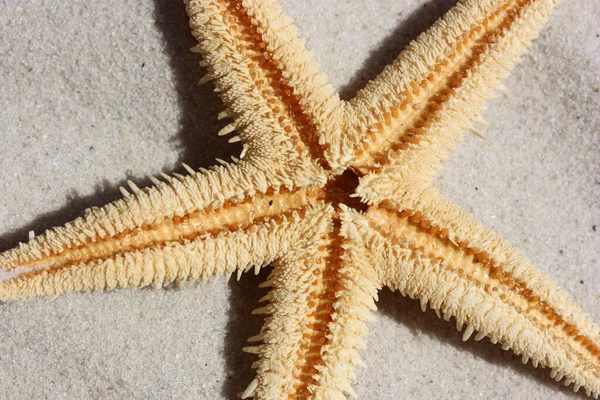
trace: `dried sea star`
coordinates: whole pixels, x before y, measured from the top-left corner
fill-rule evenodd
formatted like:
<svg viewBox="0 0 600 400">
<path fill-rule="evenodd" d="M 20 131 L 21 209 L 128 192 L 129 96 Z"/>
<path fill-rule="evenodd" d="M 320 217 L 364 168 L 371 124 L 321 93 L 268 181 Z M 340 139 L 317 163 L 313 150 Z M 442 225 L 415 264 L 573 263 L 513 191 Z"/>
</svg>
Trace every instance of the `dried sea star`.
<svg viewBox="0 0 600 400">
<path fill-rule="evenodd" d="M 244 350 L 258 354 L 257 377 L 242 394 L 261 398 L 341 398 L 352 391 L 350 382 L 377 292 L 384 285 L 420 300 L 423 309 L 429 306 L 445 319 L 454 317 L 466 340 L 477 330 L 476 340 L 487 337 L 538 365 L 551 367 L 553 376 L 597 396 L 600 389 L 599 328 L 572 301 L 567 294 L 516 251 L 439 194 L 431 183 L 441 164 L 483 108 L 485 102 L 530 43 L 554 6 L 554 1 L 463 1 L 408 47 L 391 66 L 348 103 L 340 101 L 303 46 L 290 21 L 272 1 L 231 1 L 190 1 L 187 6 L 194 36 L 209 72 L 204 81 L 212 80 L 227 109 L 221 116 L 234 120 L 221 133 L 239 132 L 230 141 L 244 141 L 244 152 L 238 162 L 173 178 L 141 190 L 130 182 L 132 193 L 123 190 L 125 197 L 62 227 L 53 229 L 0 256 L 0 300 L 11 300 L 34 296 L 52 296 L 69 291 L 104 290 L 120 287 L 164 286 L 176 281 L 238 274 L 270 264 L 274 267 L 264 286 L 273 287 L 256 313 L 267 315 L 264 327 L 252 340 L 261 343 Z"/>
</svg>

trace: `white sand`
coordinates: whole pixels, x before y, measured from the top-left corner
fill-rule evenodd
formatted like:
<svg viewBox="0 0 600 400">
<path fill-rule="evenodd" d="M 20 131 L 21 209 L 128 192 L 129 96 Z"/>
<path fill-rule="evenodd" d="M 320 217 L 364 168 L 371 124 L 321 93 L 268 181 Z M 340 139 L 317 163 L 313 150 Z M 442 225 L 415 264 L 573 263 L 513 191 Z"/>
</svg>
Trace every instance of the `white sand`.
<svg viewBox="0 0 600 400">
<path fill-rule="evenodd" d="M 240 150 L 216 137 L 216 113 L 223 109 L 209 87 L 194 86 L 203 73 L 187 49 L 193 45 L 182 5 L 177 1 L 159 0 L 60 1 L 0 2 L 0 249 L 6 249 L 26 239 L 29 229 L 38 232 L 81 214 L 85 208 L 118 198 L 118 188 L 128 177 L 145 185 L 147 175 L 180 169 L 180 161 L 196 167 L 212 165 L 214 157 L 226 158 Z M 438 180 L 442 191 L 523 250 L 537 265 L 556 279 L 600 323 L 600 131 L 600 2 L 595 0 L 562 3 L 532 49 L 506 82 L 511 94 L 499 94 L 484 115 L 490 122 L 485 141 L 469 135 Z M 254 357 L 240 352 L 246 338 L 258 332 L 261 320 L 250 314 L 262 292 L 256 288 L 262 277 L 243 277 L 242 282 L 176 290 L 120 290 L 109 293 L 71 294 L 59 298 L 0 304 L 0 399 L 46 398 L 55 399 L 96 398 L 231 398 L 251 380 L 250 365 Z M 522 365 L 518 358 L 485 341 L 464 343 L 452 324 L 437 320 L 433 312 L 421 313 L 417 303 L 385 290 L 380 296 L 380 314 L 367 339 L 370 348 L 362 353 L 368 368 L 357 370 L 355 389 L 361 399 L 424 398 L 578 398 L 548 377 L 549 372 Z M 335 85 L 348 97 L 395 56 L 404 44 L 453 4 L 450 0 L 395 0 L 361 1 L 286 1 L 285 6 Z"/>
</svg>

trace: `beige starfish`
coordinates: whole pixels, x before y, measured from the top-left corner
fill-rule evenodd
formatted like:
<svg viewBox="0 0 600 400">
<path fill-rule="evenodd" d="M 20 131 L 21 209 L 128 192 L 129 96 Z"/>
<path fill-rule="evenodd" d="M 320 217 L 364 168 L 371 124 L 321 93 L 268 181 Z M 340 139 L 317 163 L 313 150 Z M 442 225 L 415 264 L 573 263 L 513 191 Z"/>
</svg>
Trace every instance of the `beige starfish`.
<svg viewBox="0 0 600 400">
<path fill-rule="evenodd" d="M 288 20 L 272 1 L 192 1 L 187 5 L 192 27 L 209 74 L 227 109 L 221 116 L 234 120 L 221 133 L 239 132 L 231 140 L 245 142 L 241 161 L 156 182 L 156 187 L 140 190 L 133 183 L 123 199 L 99 209 L 89 210 L 85 217 L 49 231 L 0 256 L 0 299 L 5 301 L 34 296 L 51 296 L 70 291 L 103 290 L 121 287 L 165 286 L 177 281 L 243 273 L 272 263 L 274 268 L 264 286 L 273 287 L 256 313 L 267 315 L 265 325 L 247 351 L 258 354 L 257 377 L 242 394 L 259 398 L 342 398 L 352 391 L 350 384 L 378 289 L 386 286 L 419 299 L 424 310 L 429 304 L 443 319 L 455 318 L 466 339 L 487 337 L 535 364 L 552 368 L 552 376 L 596 396 L 600 391 L 600 329 L 572 302 L 568 295 L 509 245 L 478 224 L 437 192 L 431 183 L 443 160 L 479 116 L 484 104 L 531 41 L 553 7 L 554 1 L 463 1 L 410 46 L 351 102 L 341 102 L 311 59 Z"/>
</svg>

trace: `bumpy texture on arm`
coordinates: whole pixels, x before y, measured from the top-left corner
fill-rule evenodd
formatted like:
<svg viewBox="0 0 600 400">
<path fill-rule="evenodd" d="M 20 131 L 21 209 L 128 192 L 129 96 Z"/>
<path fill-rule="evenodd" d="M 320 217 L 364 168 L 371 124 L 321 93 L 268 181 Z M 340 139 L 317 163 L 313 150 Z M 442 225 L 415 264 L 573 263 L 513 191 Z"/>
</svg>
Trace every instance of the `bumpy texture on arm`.
<svg viewBox="0 0 600 400">
<path fill-rule="evenodd" d="M 253 198 L 245 197 L 244 182 L 237 179 L 238 185 L 234 185 L 231 176 L 239 172 L 231 165 L 202 173 L 193 173 L 186 177 L 168 178 L 168 183 L 156 181 L 156 186 L 140 190 L 131 182 L 132 194 L 123 189 L 126 197 L 102 207 L 89 210 L 86 215 L 60 227 L 53 228 L 23 244 L 0 255 L 0 300 L 10 300 L 35 296 L 52 296 L 71 291 L 104 290 L 120 287 L 142 287 L 151 284 L 162 287 L 175 281 L 225 275 L 244 270 L 253 265 L 262 266 L 272 261 L 278 253 L 281 242 L 278 231 L 292 228 L 282 218 L 295 210 L 301 210 L 317 201 L 312 192 L 302 189 L 291 191 L 264 188 L 264 193 L 252 187 Z"/>
<path fill-rule="evenodd" d="M 297 30 L 275 1 L 270 0 L 248 1 L 235 0 L 217 1 L 213 0 L 205 1 L 191 0 L 187 5 L 192 32 L 200 44 L 193 50 L 200 52 L 204 58 L 203 64 L 208 70 L 207 80 L 214 80 L 216 90 L 227 107 L 223 115 L 233 119 L 232 123 L 223 129 L 222 135 L 237 130 L 253 151 L 261 152 L 261 156 L 274 156 L 273 151 L 291 151 L 303 156 L 319 157 L 322 152 L 320 138 L 324 133 L 340 130 L 342 110 L 340 101 L 324 74 L 319 72 L 318 66 L 312 59 L 312 54 L 305 49 L 303 40 L 297 37 Z M 301 157 L 306 161 L 308 157 Z"/>
<path fill-rule="evenodd" d="M 390 65 L 351 100 L 345 109 L 344 128 L 341 136 L 330 135 L 332 158 L 338 166 L 349 166 L 364 173 L 379 171 L 391 165 L 399 165 L 431 178 L 467 129 L 473 129 L 472 121 L 484 122 L 480 116 L 486 102 L 500 85 L 500 81 L 507 77 L 515 62 L 525 52 L 554 7 L 556 0 L 463 0 L 404 50 L 394 63 Z"/>
<path fill-rule="evenodd" d="M 540 271 L 513 247 L 490 231 L 484 228 L 456 206 L 438 194 L 435 189 L 428 189 L 413 201 L 383 202 L 377 207 L 372 207 L 362 221 L 362 230 L 365 242 L 369 243 L 373 263 L 381 269 L 381 284 L 400 291 L 405 295 L 419 299 L 424 311 L 428 305 L 447 320 L 455 316 L 459 331 L 465 326 L 463 341 L 477 331 L 476 340 L 486 337 L 521 356 L 525 364 L 530 359 L 534 365 L 552 368 L 551 376 L 557 380 L 565 378 L 565 385 L 573 384 L 576 391 L 582 386 L 589 393 L 597 396 L 600 391 L 600 329 L 551 278 Z"/>
</svg>

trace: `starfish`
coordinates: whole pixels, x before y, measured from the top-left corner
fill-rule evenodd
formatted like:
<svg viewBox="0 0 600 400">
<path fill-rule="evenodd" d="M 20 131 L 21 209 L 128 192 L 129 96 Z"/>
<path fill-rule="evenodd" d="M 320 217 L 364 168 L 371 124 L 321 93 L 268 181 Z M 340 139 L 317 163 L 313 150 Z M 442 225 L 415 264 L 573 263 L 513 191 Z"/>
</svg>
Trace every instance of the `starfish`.
<svg viewBox="0 0 600 400">
<path fill-rule="evenodd" d="M 379 290 L 385 286 L 419 300 L 424 311 L 429 306 L 444 320 L 454 319 L 465 340 L 487 338 L 538 366 L 550 367 L 554 378 L 596 397 L 600 391 L 600 330 L 557 284 L 544 275 L 513 247 L 482 226 L 440 194 L 432 184 L 436 173 L 467 129 L 477 132 L 471 122 L 485 123 L 478 114 L 529 45 L 555 5 L 553 0 L 488 1 L 462 1 L 415 41 L 353 100 L 342 102 L 312 60 L 288 18 L 274 1 L 188 1 L 191 28 L 208 72 L 202 83 L 212 80 L 227 109 L 219 117 L 233 119 L 219 134 L 233 134 L 231 142 L 243 141 L 244 150 L 239 160 L 206 170 L 154 180 L 155 187 L 140 189 L 131 181 L 122 199 L 101 208 L 88 210 L 85 216 L 46 232 L 0 255 L 0 300 L 6 301 L 75 291 L 106 290 L 123 287 L 167 286 L 180 281 L 234 275 L 272 265 L 272 272 L 262 286 L 272 288 L 255 314 L 266 314 L 265 325 L 245 351 L 257 354 L 256 377 L 241 396 L 260 398 L 341 398 L 353 393 L 350 384 Z"/>
</svg>

